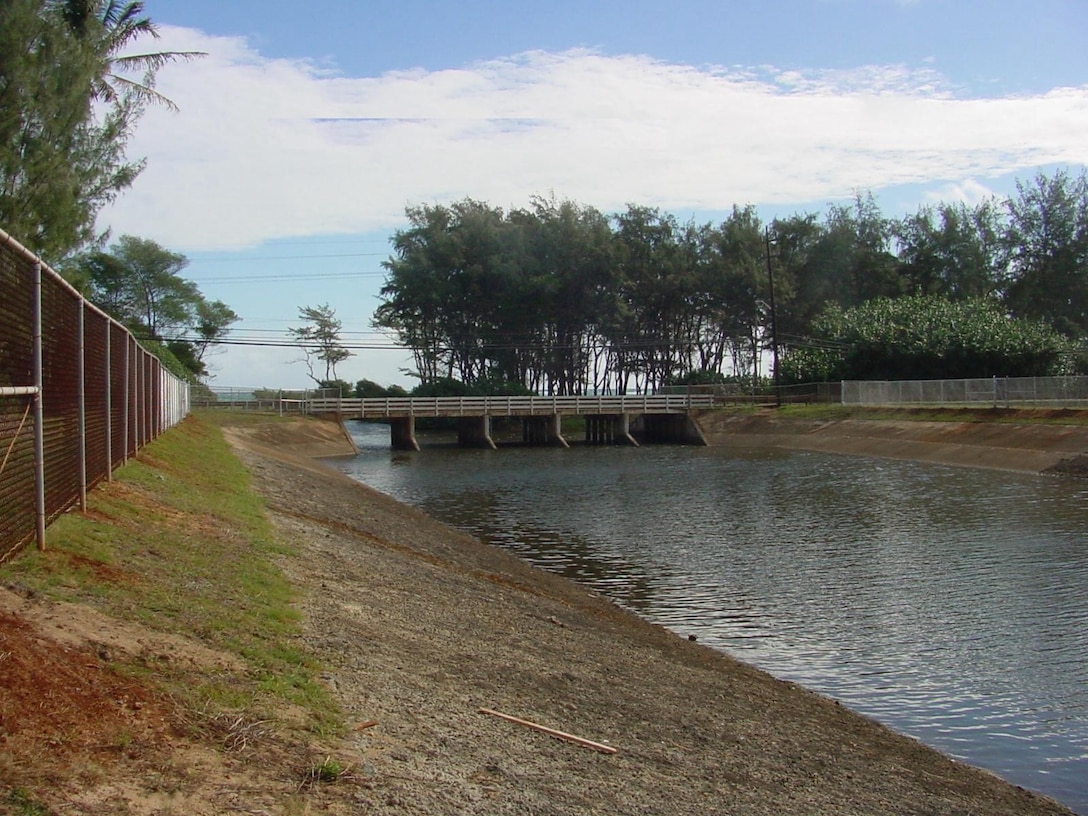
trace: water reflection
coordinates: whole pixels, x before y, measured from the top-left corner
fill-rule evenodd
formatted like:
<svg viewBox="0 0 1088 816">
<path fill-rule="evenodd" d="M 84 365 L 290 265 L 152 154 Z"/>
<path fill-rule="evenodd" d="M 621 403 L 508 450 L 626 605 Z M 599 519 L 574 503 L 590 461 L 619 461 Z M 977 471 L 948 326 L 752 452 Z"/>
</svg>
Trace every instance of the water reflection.
<svg viewBox="0 0 1088 816">
<path fill-rule="evenodd" d="M 848 457 L 686 448 L 505 449 L 500 451 L 430 450 L 409 456 L 390 454 L 385 428 L 357 432 L 362 454 L 341 466 L 363 481 L 556 572 L 586 583 L 651 619 L 837 699 L 902 731 L 1088 813 L 1088 485 L 1081 482 Z"/>
</svg>

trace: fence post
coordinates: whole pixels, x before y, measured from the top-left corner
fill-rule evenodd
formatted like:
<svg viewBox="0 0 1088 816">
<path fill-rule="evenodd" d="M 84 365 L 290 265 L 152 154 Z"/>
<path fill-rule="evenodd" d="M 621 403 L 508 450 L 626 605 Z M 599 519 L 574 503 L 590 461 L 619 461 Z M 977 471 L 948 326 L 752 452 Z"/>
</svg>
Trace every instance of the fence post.
<svg viewBox="0 0 1088 816">
<path fill-rule="evenodd" d="M 123 431 L 122 435 L 123 451 L 122 461 L 127 464 L 129 448 L 129 424 L 130 380 L 131 376 L 130 363 L 130 356 L 131 340 L 130 335 L 125 333 L 124 360 L 124 383 L 122 419 L 123 423 Z"/>
<path fill-rule="evenodd" d="M 147 443 L 148 438 L 147 411 L 148 413 L 147 398 L 148 379 L 147 368 L 147 356 L 145 351 L 138 347 L 137 354 L 137 364 L 138 374 L 137 385 L 138 413 L 137 452 Z"/>
<path fill-rule="evenodd" d="M 112 447 L 112 352 L 111 347 L 112 325 L 108 319 L 106 323 L 105 348 L 105 440 L 106 464 L 106 481 L 112 481 L 113 464 Z"/>
<path fill-rule="evenodd" d="M 86 513 L 87 509 L 87 444 L 86 421 L 86 371 L 85 360 L 86 348 L 85 331 L 86 327 L 84 302 L 81 298 L 79 302 L 77 351 L 78 403 L 77 407 L 78 419 L 80 491 L 79 498 L 81 512 Z"/>
<path fill-rule="evenodd" d="M 34 263 L 33 296 L 33 372 L 36 391 L 34 398 L 35 423 L 34 427 L 35 461 L 36 535 L 38 549 L 44 551 L 45 547 L 45 520 L 46 516 L 45 497 L 44 444 L 43 376 L 42 343 L 42 268 L 39 260 Z"/>
</svg>

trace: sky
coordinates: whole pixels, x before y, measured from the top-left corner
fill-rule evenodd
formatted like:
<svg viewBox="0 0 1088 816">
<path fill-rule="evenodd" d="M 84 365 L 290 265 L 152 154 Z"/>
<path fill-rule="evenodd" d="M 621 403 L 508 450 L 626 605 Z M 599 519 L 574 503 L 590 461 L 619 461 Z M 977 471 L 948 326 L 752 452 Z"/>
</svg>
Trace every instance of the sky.
<svg viewBox="0 0 1088 816">
<path fill-rule="evenodd" d="M 474 198 L 505 209 L 524 207 L 537 195 L 569 199 L 613 214 L 637 203 L 702 223 L 719 220 L 735 205 L 754 204 L 764 219 L 826 209 L 870 191 L 886 216 L 899 217 L 930 204 L 1016 195 L 1016 183 L 1064 167 L 1079 175 L 1088 163 L 1088 0 L 591 0 L 542 2 L 451 0 L 324 0 L 308 3 L 255 0 L 145 0 L 146 14 L 159 26 L 160 40 L 132 48 L 205 52 L 203 57 L 163 67 L 156 85 L 179 109 L 150 108 L 129 141 L 128 156 L 147 160 L 135 184 L 100 214 L 99 228 L 153 240 L 190 259 L 182 275 L 238 313 L 233 340 L 208 359 L 215 388 L 300 388 L 310 384 L 300 350 L 281 346 L 303 306 L 331 306 L 355 355 L 337 368 L 340 378 L 412 386 L 410 355 L 371 327 L 394 231 L 406 227 L 405 207 Z"/>
</svg>

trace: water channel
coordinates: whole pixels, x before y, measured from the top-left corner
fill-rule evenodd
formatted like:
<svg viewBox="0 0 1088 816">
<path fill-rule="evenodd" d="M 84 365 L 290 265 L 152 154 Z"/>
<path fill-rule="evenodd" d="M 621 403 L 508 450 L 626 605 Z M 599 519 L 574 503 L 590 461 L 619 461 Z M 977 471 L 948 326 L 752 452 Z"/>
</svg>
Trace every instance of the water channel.
<svg viewBox="0 0 1088 816">
<path fill-rule="evenodd" d="M 846 456 L 686 447 L 465 450 L 442 444 L 410 455 L 390 451 L 387 427 L 356 424 L 351 427 L 361 454 L 336 464 L 355 478 L 540 565 L 591 586 L 647 618 L 833 698 L 930 745 L 1088 814 L 1088 482 Z"/>
</svg>

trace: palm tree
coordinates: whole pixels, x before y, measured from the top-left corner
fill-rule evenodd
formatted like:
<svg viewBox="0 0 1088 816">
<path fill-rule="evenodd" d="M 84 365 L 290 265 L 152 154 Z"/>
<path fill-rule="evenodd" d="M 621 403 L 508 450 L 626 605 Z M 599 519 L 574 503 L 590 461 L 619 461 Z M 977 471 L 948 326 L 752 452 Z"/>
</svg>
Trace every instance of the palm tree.
<svg viewBox="0 0 1088 816">
<path fill-rule="evenodd" d="M 163 105 L 173 110 L 177 109 L 176 103 L 154 90 L 155 74 L 164 65 L 179 60 L 187 61 L 203 56 L 204 52 L 190 51 L 162 51 L 138 54 L 123 54 L 122 51 L 134 41 L 146 35 L 159 39 L 157 27 L 144 13 L 144 2 L 112 0 L 59 0 L 60 13 L 77 37 L 91 42 L 103 63 L 103 68 L 93 87 L 93 98 L 112 103 L 127 101 L 137 104 L 149 102 Z M 121 74 L 143 72 L 138 82 Z"/>
</svg>

